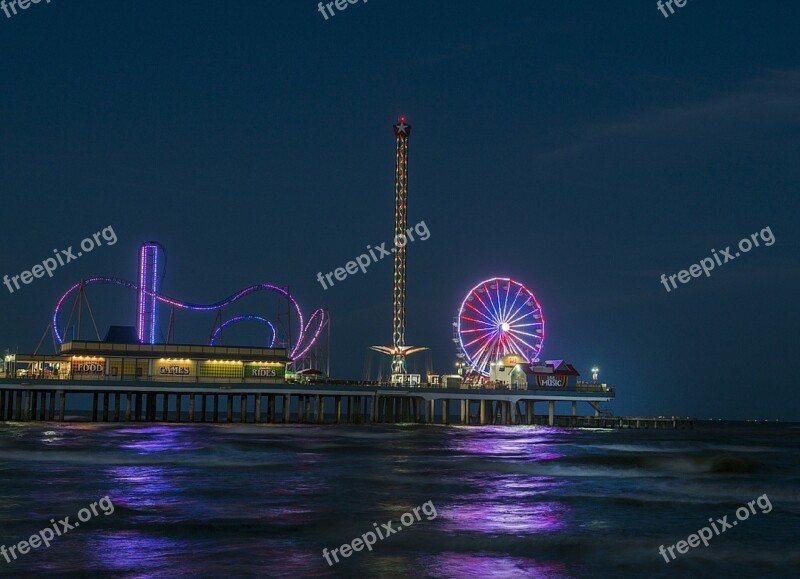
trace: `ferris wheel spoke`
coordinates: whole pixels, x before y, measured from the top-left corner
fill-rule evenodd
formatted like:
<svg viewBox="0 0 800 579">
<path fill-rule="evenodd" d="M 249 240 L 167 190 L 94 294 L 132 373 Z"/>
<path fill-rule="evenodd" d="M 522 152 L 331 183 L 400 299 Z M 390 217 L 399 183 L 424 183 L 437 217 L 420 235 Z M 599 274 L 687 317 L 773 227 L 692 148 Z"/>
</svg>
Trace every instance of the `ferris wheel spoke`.
<svg viewBox="0 0 800 579">
<path fill-rule="evenodd" d="M 510 341 L 511 348 L 516 353 L 520 355 L 527 360 L 529 356 L 525 353 L 524 349 L 519 344 L 519 343 L 514 337 L 509 335 L 508 337 L 509 343 Z"/>
<path fill-rule="evenodd" d="M 537 349 L 529 346 L 528 345 L 527 349 L 520 344 L 520 342 L 512 337 L 511 339 L 512 349 L 524 359 L 528 361 L 532 361 L 538 353 Z"/>
<path fill-rule="evenodd" d="M 469 328 L 471 329 L 466 329 L 461 331 L 461 333 L 466 334 L 478 332 L 489 332 L 494 331 L 493 328 Z"/>
<path fill-rule="evenodd" d="M 493 321 L 497 324 L 497 313 L 490 307 L 486 305 L 481 297 L 475 291 L 475 297 L 480 301 L 483 306 L 486 314 L 493 313 L 494 315 Z M 488 292 L 488 287 L 487 289 L 484 285 L 484 289 Z M 486 315 L 487 319 L 491 319 Z M 491 300 L 490 301 L 491 304 Z"/>
<path fill-rule="evenodd" d="M 529 316 L 534 316 L 533 320 L 537 318 L 535 318 L 536 313 L 541 311 L 541 310 L 537 308 L 537 309 L 530 311 L 526 312 L 523 314 L 515 318 L 508 322 L 510 324 L 515 324 L 519 321 L 524 319 Z"/>
<path fill-rule="evenodd" d="M 495 282 L 495 294 L 497 299 L 495 302 L 491 297 L 490 291 L 491 290 L 487 289 L 487 296 L 489 296 L 489 301 L 492 306 L 494 310 L 499 324 L 501 319 L 500 305 L 499 282 Z"/>
<path fill-rule="evenodd" d="M 527 342 L 522 338 L 518 336 L 514 336 L 514 339 L 517 340 L 530 348 L 534 350 L 541 350 L 541 346 L 537 347 L 532 345 Z"/>
<path fill-rule="evenodd" d="M 497 330 L 493 325 L 492 327 L 470 327 L 461 330 L 461 333 L 466 334 L 471 334 L 490 335 Z"/>
<path fill-rule="evenodd" d="M 509 279 L 508 285 L 506 289 L 506 294 L 504 310 L 504 315 L 508 313 L 509 309 L 509 305 L 508 302 L 511 291 L 512 282 Z M 512 308 L 519 294 L 519 287 L 514 297 L 514 302 L 512 302 Z"/>
<path fill-rule="evenodd" d="M 492 335 L 484 340 L 483 344 L 474 352 L 472 357 L 476 362 L 485 358 L 488 359 L 491 354 L 495 341 Z"/>
<path fill-rule="evenodd" d="M 489 351 L 485 351 L 480 354 L 475 360 L 476 369 L 480 372 L 484 374 L 488 374 L 487 370 L 488 370 L 490 359 L 491 357 Z"/>
<path fill-rule="evenodd" d="M 532 322 L 534 323 L 522 324 L 515 324 L 510 327 L 515 328 L 520 328 L 525 327 L 538 326 L 542 325 L 541 322 Z"/>
<path fill-rule="evenodd" d="M 506 304 L 507 306 L 503 313 L 506 323 L 508 320 L 508 318 L 514 316 L 507 316 L 508 312 L 513 311 L 516 305 L 518 297 L 522 291 L 522 286 L 518 284 L 517 291 L 514 297 L 511 306 L 508 306 L 506 298 Z M 510 284 L 509 287 L 510 290 Z"/>
<path fill-rule="evenodd" d="M 491 328 L 495 328 L 496 324 L 495 323 L 479 320 L 465 316 L 462 316 L 461 319 L 464 320 L 470 321 L 479 324 L 483 324 Z"/>
<path fill-rule="evenodd" d="M 496 305 L 498 312 L 498 319 L 502 324 L 503 318 L 503 311 L 501 303 L 500 290 L 500 282 L 497 282 L 495 285 L 497 300 Z"/>
<path fill-rule="evenodd" d="M 510 317 L 513 318 L 522 311 L 532 298 L 528 298 L 530 299 L 524 301 Z M 526 310 L 522 317 L 524 317 L 527 315 L 534 314 L 541 309 L 537 307 Z M 512 323 L 514 321 L 513 319 L 508 323 Z"/>
<path fill-rule="evenodd" d="M 483 334 L 483 335 L 479 336 L 470 342 L 464 345 L 465 348 L 473 345 L 481 340 L 491 340 L 492 337 L 495 332 L 493 331 L 487 331 L 489 332 Z"/>
<path fill-rule="evenodd" d="M 484 288 L 487 300 L 490 306 L 496 320 L 499 320 L 499 313 L 496 306 L 492 299 L 491 292 L 490 288 L 484 283 Z"/>
<path fill-rule="evenodd" d="M 472 304 L 467 303 L 466 305 L 480 316 L 484 317 L 487 321 L 493 325 L 495 325 L 496 321 L 489 317 L 486 312 L 486 306 L 481 302 L 484 307 L 484 311 L 482 311 L 477 308 Z"/>
<path fill-rule="evenodd" d="M 535 333 L 525 332 L 520 330 L 510 329 L 509 332 L 511 333 L 527 336 L 533 337 L 535 338 L 540 337 L 540 335 Z"/>
</svg>

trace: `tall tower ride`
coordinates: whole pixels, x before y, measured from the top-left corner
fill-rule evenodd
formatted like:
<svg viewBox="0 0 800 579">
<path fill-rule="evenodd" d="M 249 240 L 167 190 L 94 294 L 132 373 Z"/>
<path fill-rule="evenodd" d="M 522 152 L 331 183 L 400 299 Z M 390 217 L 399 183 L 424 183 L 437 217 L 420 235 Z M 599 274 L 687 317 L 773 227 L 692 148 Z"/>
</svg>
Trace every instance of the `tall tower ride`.
<svg viewBox="0 0 800 579">
<path fill-rule="evenodd" d="M 372 349 L 392 356 L 391 369 L 394 381 L 404 381 L 401 377 L 407 374 L 405 359 L 407 355 L 427 349 L 423 347 L 405 346 L 406 272 L 407 242 L 408 170 L 409 140 L 412 127 L 406 123 L 404 117 L 400 117 L 397 124 L 393 126 L 396 144 L 395 195 L 395 220 L 393 244 L 394 261 L 393 274 L 393 325 L 392 346 L 372 346 Z"/>
<path fill-rule="evenodd" d="M 160 258 L 163 248 L 159 243 L 150 241 L 145 243 L 140 247 L 139 262 L 139 270 L 137 295 L 137 337 L 140 344 L 155 344 L 158 336 L 158 305 L 157 296 L 161 289 L 158 274 L 161 260 Z"/>
</svg>

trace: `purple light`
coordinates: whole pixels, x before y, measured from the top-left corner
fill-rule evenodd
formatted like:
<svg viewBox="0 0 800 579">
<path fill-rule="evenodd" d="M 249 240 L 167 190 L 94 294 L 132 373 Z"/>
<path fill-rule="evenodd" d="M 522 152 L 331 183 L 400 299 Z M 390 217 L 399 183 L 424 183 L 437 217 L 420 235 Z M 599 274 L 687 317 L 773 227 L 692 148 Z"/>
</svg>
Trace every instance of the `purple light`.
<svg viewBox="0 0 800 579">
<path fill-rule="evenodd" d="M 305 328 L 305 334 L 307 335 L 314 319 L 319 315 L 319 319 L 317 327 L 312 338 L 305 347 L 299 354 L 295 354 L 296 350 L 300 347 L 301 343 L 300 340 L 292 354 L 293 359 L 298 359 L 303 357 L 313 345 L 315 343 L 321 332 L 325 322 L 325 310 L 321 309 L 317 309 L 312 314 Z"/>
<path fill-rule="evenodd" d="M 163 251 L 163 247 L 155 242 L 146 242 L 140 247 L 139 260 L 138 285 L 126 280 L 110 277 L 96 277 L 77 283 L 71 287 L 61 296 L 56 305 L 53 316 L 53 331 L 57 342 L 62 345 L 65 337 L 60 328 L 59 317 L 65 301 L 74 293 L 89 285 L 98 284 L 112 284 L 135 290 L 137 294 L 136 318 L 137 336 L 139 343 L 153 344 L 156 342 L 158 318 L 158 302 L 193 311 L 210 311 L 219 310 L 254 292 L 261 291 L 271 291 L 284 297 L 292 304 L 298 321 L 298 334 L 293 348 L 290 342 L 289 357 L 294 359 L 304 356 L 317 340 L 326 321 L 326 312 L 320 309 L 313 312 L 307 323 L 297 302 L 284 288 L 269 284 L 259 284 L 248 287 L 218 302 L 210 304 L 198 304 L 182 301 L 162 294 L 158 275 L 159 271 L 159 252 Z M 272 334 L 269 347 L 273 347 L 276 337 L 276 331 L 274 325 L 264 318 L 253 315 L 242 315 L 227 321 L 212 336 L 211 344 L 214 345 L 221 330 L 235 323 L 248 320 L 264 324 L 271 328 Z M 311 339 L 306 342 L 308 335 L 312 335 Z"/>
<path fill-rule="evenodd" d="M 268 284 L 259 284 L 249 287 L 221 301 L 207 305 L 185 302 L 166 296 L 159 294 L 153 294 L 160 301 L 179 308 L 197 311 L 208 311 L 220 309 L 248 295 L 257 291 L 272 291 L 286 297 L 292 304 L 298 317 L 300 331 L 295 347 L 290 354 L 290 357 L 294 357 L 295 352 L 298 350 L 303 340 L 305 332 L 305 327 L 302 312 L 297 302 L 284 288 Z"/>
<path fill-rule="evenodd" d="M 267 326 L 271 329 L 271 339 L 269 342 L 269 348 L 273 348 L 276 337 L 276 331 L 274 325 L 269 321 L 262 317 L 251 315 L 241 315 L 226 321 L 217 328 L 212 336 L 210 343 L 211 347 L 215 345 L 219 334 L 223 329 L 237 323 L 244 321 L 254 321 Z"/>
<path fill-rule="evenodd" d="M 302 357 L 311 348 L 319 336 L 325 321 L 325 310 L 315 310 L 306 324 L 300 306 L 292 295 L 284 288 L 268 284 L 258 284 L 244 289 L 219 302 L 205 305 L 186 302 L 158 293 L 157 282 L 154 275 L 150 288 L 139 292 L 139 286 L 130 281 L 111 277 L 99 277 L 91 278 L 75 284 L 64 293 L 58 301 L 53 316 L 53 329 L 56 340 L 61 345 L 64 341 L 64 336 L 61 331 L 59 319 L 62 307 L 67 298 L 84 286 L 99 284 L 110 284 L 136 290 L 139 295 L 150 299 L 140 298 L 138 302 L 137 315 L 137 321 L 142 322 L 142 303 L 155 304 L 156 300 L 175 307 L 195 311 L 209 311 L 218 310 L 250 294 L 259 291 L 272 291 L 286 298 L 292 305 L 299 321 L 299 335 L 288 357 L 295 359 Z M 155 342 L 155 324 L 148 329 L 150 338 Z M 314 328 L 312 337 L 309 341 L 305 342 L 307 336 L 310 332 Z M 153 261 L 154 269 L 151 271 L 156 271 L 157 261 Z M 140 323 L 139 328 L 149 327 Z M 318 319 L 316 327 L 311 323 Z M 151 311 L 155 312 L 155 307 L 151 306 Z M 140 277 L 143 271 L 140 265 Z"/>
<path fill-rule="evenodd" d="M 95 277 L 79 282 L 74 285 L 63 294 L 57 303 L 53 317 L 53 329 L 56 339 L 59 344 L 63 343 L 64 337 L 59 330 L 59 316 L 62 305 L 71 294 L 80 289 L 82 285 L 85 286 L 97 284 L 107 284 L 116 285 L 136 290 L 137 286 L 133 283 L 129 281 L 117 278 L 109 277 Z"/>
<path fill-rule="evenodd" d="M 137 314 L 137 335 L 139 343 L 155 344 L 156 339 L 156 329 L 158 318 L 158 313 L 156 297 L 158 293 L 158 254 L 161 246 L 154 242 L 146 242 L 140 247 L 139 266 L 139 274 Z"/>
</svg>

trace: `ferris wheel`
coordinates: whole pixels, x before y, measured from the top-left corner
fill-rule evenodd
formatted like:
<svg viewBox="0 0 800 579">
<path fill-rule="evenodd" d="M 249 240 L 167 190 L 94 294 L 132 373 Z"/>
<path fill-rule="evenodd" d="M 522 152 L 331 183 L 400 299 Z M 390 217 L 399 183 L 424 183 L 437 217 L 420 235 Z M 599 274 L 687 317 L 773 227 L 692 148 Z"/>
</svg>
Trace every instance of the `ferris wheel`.
<svg viewBox="0 0 800 579">
<path fill-rule="evenodd" d="M 542 348 L 544 339 L 544 320 L 541 307 L 532 292 L 525 286 L 508 278 L 493 278 L 482 282 L 472 288 L 461 303 L 456 321 L 454 341 L 458 342 L 459 352 L 468 373 L 489 376 L 490 363 L 510 354 L 516 354 L 529 363 L 536 360 Z"/>
</svg>

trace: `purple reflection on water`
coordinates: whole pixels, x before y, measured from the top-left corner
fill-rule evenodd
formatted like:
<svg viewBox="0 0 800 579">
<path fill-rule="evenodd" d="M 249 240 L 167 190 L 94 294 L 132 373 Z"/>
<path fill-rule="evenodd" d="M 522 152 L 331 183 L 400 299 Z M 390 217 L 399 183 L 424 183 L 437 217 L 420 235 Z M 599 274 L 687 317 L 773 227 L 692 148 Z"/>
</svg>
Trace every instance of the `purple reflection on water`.
<svg viewBox="0 0 800 579">
<path fill-rule="evenodd" d="M 565 528 L 566 524 L 562 517 L 570 510 L 564 505 L 556 501 L 534 502 L 521 502 L 485 500 L 471 503 L 449 505 L 440 511 L 441 526 L 448 532 L 473 532 L 493 534 L 500 533 L 511 533 L 515 534 L 551 532 Z"/>
<path fill-rule="evenodd" d="M 141 454 L 146 454 L 162 452 L 177 452 L 202 448 L 202 446 L 197 439 L 190 436 L 191 432 L 186 432 L 179 427 L 153 426 L 135 429 L 121 429 L 115 433 L 122 440 L 126 440 L 118 447 L 137 451 Z"/>
<path fill-rule="evenodd" d="M 127 509 L 134 522 L 155 523 L 201 521 L 206 524 L 225 525 L 231 520 L 243 523 L 248 521 L 283 526 L 301 525 L 313 522 L 316 511 L 309 506 L 288 503 L 298 495 L 307 494 L 309 484 L 300 490 L 296 485 L 292 495 L 285 497 L 255 493 L 250 501 L 242 501 L 240 492 L 225 492 L 224 472 L 219 479 L 213 477 L 199 483 L 190 471 L 174 467 L 148 466 L 122 466 L 107 469 L 110 478 L 116 481 L 114 504 Z M 323 492 L 327 488 L 321 483 L 315 483 L 313 492 Z M 195 489 L 191 496 L 187 496 L 184 490 L 188 487 Z"/>
<path fill-rule="evenodd" d="M 511 577 L 519 577 L 543 579 L 564 579 L 574 577 L 568 571 L 568 565 L 561 563 L 542 563 L 529 558 L 517 557 L 506 555 L 484 554 L 471 555 L 463 553 L 447 552 L 435 556 L 433 560 L 426 565 L 426 576 L 437 578 L 474 578 L 489 579 L 493 578 L 504 579 Z"/>
<path fill-rule="evenodd" d="M 505 459 L 513 458 L 536 461 L 549 460 L 560 458 L 564 455 L 556 451 L 557 445 L 564 442 L 564 438 L 570 436 L 567 431 L 552 429 L 505 427 L 492 426 L 475 429 L 460 437 L 454 437 L 449 445 L 449 449 L 456 452 L 483 456 L 487 455 Z M 471 433 L 475 430 L 481 431 L 482 436 L 475 436 Z"/>
<path fill-rule="evenodd" d="M 230 571 L 229 563 L 224 561 L 236 560 L 236 573 L 240 576 L 271 576 L 270 571 L 291 569 L 294 576 L 314 576 L 321 566 L 319 554 L 295 545 L 295 541 L 280 538 L 260 539 L 238 536 L 234 532 L 228 541 L 219 541 L 218 537 L 206 539 L 201 536 L 179 539 L 149 536 L 137 532 L 127 531 L 105 536 L 90 545 L 85 555 L 92 558 L 90 566 L 120 573 L 126 572 L 135 573 L 136 578 L 185 576 L 186 577 L 223 576 Z M 147 573 L 141 573 L 141 569 L 147 569 Z M 190 534 L 199 534 L 197 530 Z M 197 556 L 190 556 L 194 552 Z"/>
</svg>

